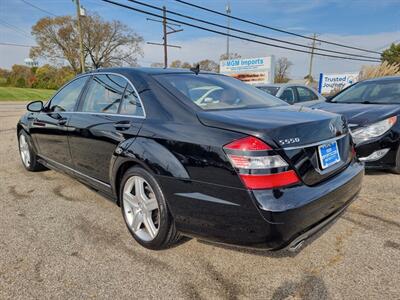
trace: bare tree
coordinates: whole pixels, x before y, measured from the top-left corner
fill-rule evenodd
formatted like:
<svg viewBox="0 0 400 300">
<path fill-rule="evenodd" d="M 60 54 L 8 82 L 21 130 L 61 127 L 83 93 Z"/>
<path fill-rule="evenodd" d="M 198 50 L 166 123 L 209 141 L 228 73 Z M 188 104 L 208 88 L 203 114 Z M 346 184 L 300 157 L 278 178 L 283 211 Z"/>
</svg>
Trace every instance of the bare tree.
<svg viewBox="0 0 400 300">
<path fill-rule="evenodd" d="M 156 62 L 152 62 L 154 63 L 151 63 L 150 67 L 155 68 L 162 68 L 164 67 L 164 63 Z"/>
<path fill-rule="evenodd" d="M 241 57 L 241 55 L 237 53 L 229 53 L 229 59 L 240 59 Z M 227 54 L 225 53 L 220 55 L 220 60 L 227 60 L 228 58 Z"/>
<path fill-rule="evenodd" d="M 137 65 L 137 59 L 139 55 L 142 55 L 142 50 L 140 45 L 143 41 L 143 38 L 138 35 L 130 28 L 126 25 L 116 20 L 108 22 L 95 14 L 84 18 L 82 23 L 84 35 L 84 46 L 89 58 L 91 61 L 94 68 L 127 65 L 133 66 Z"/>
<path fill-rule="evenodd" d="M 194 66 L 198 64 L 200 65 L 200 70 L 216 72 L 220 71 L 219 70 L 219 64 L 212 60 L 208 59 L 206 59 L 199 61 L 200 62 L 194 64 Z"/>
<path fill-rule="evenodd" d="M 293 65 L 286 57 L 282 57 L 281 59 L 280 57 L 276 63 L 275 72 L 275 83 L 285 83 L 289 81 L 290 80 L 288 76 L 289 76 L 289 70 L 292 65 Z"/>
<path fill-rule="evenodd" d="M 119 21 L 105 21 L 96 14 L 82 18 L 84 53 L 85 62 L 94 68 L 124 65 L 136 65 L 137 61 L 137 57 L 142 55 L 142 50 L 140 45 L 143 39 L 127 26 Z M 76 74 L 81 68 L 79 58 L 79 46 L 77 25 L 75 19 L 69 16 L 63 16 L 52 18 L 48 17 L 40 19 L 32 28 L 32 33 L 36 40 L 38 46 L 31 48 L 30 56 L 34 58 L 41 57 L 55 61 L 67 61 Z"/>
<path fill-rule="evenodd" d="M 170 67 L 173 68 L 191 68 L 191 64 L 187 62 L 183 62 L 179 60 L 175 60 L 171 62 Z"/>
</svg>

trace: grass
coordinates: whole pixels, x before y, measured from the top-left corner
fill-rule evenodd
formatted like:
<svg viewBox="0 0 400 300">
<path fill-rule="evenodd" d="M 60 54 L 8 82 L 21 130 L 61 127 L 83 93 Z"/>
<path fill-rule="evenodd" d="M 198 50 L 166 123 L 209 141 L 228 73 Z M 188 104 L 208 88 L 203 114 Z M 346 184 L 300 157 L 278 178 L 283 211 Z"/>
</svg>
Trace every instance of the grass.
<svg viewBox="0 0 400 300">
<path fill-rule="evenodd" d="M 40 89 L 27 88 L 7 87 L 0 87 L 0 101 L 24 101 L 43 100 L 47 100 L 53 95 L 55 91 L 54 90 Z"/>
</svg>

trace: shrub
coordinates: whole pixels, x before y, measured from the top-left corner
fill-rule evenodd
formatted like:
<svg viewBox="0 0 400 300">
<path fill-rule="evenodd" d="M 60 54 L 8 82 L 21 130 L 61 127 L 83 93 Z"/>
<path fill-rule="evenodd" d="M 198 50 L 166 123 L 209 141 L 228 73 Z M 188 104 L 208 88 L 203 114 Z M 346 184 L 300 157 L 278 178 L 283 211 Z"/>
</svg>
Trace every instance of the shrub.
<svg viewBox="0 0 400 300">
<path fill-rule="evenodd" d="M 359 79 L 359 80 L 363 80 L 373 78 L 382 77 L 387 76 L 400 75 L 400 64 L 394 63 L 391 64 L 386 61 L 385 61 L 380 64 L 381 65 L 375 66 L 363 66 L 360 72 Z"/>
</svg>

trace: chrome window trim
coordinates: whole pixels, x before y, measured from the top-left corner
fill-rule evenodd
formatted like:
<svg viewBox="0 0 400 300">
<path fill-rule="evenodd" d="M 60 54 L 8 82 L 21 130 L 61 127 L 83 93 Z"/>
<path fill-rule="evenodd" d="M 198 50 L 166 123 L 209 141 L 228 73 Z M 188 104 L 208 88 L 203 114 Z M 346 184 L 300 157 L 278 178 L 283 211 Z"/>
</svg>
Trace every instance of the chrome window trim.
<svg viewBox="0 0 400 300">
<path fill-rule="evenodd" d="M 323 144 L 325 144 L 336 141 L 346 136 L 347 136 L 347 134 L 343 134 L 334 138 L 329 139 L 317 142 L 304 145 L 289 147 L 284 147 L 283 150 L 294 150 L 298 149 L 311 147 L 316 146 Z"/>
<path fill-rule="evenodd" d="M 38 156 L 51 164 L 58 165 L 75 173 L 81 176 L 89 179 L 100 184 L 101 184 L 106 187 L 111 188 L 111 185 L 97 179 L 83 173 L 65 165 L 61 163 L 57 162 L 42 155 L 40 155 Z"/>
<path fill-rule="evenodd" d="M 62 86 L 56 93 L 48 102 L 46 105 L 47 106 L 60 91 L 65 87 L 74 81 L 80 78 L 89 76 L 104 75 L 113 75 L 121 77 L 127 81 L 128 83 L 132 88 L 136 94 L 143 109 L 143 115 L 141 116 L 128 115 L 115 113 L 115 114 L 106 113 L 98 112 L 89 112 L 79 111 L 61 112 L 64 113 L 78 113 L 102 115 L 108 115 L 117 116 L 130 117 L 140 119 L 146 119 L 146 111 L 142 100 L 137 90 L 131 81 L 125 76 L 121 74 L 113 72 L 94 72 L 90 73 L 80 74 L 73 79 Z"/>
</svg>

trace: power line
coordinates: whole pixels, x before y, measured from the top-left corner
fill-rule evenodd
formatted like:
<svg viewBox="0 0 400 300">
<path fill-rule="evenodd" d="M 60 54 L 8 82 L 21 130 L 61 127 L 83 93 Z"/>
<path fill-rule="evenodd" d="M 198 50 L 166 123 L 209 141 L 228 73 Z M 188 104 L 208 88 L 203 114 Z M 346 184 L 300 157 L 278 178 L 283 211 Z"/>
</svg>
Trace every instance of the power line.
<svg viewBox="0 0 400 300">
<path fill-rule="evenodd" d="M 312 39 L 314 38 L 292 32 L 267 25 L 265 25 L 241 18 L 230 15 L 223 13 L 204 7 L 194 4 L 181 0 L 174 0 L 181 3 L 187 5 L 206 11 L 233 19 L 253 25 L 265 28 L 279 32 L 299 37 L 311 40 L 314 40 Z M 383 53 L 375 51 L 347 45 L 320 39 L 315 40 L 319 42 L 351 49 L 360 51 L 372 53 L 381 55 Z"/>
<path fill-rule="evenodd" d="M 14 43 L 2 42 L 0 42 L 0 45 L 9 46 L 23 47 L 32 48 L 30 47 L 34 47 L 36 46 L 30 45 L 18 44 Z"/>
<path fill-rule="evenodd" d="M 167 22 L 166 17 L 166 13 L 167 11 L 165 6 L 163 6 L 162 9 L 163 14 L 163 18 L 162 21 L 149 18 L 146 19 L 154 22 L 158 22 L 162 23 L 163 31 L 163 43 L 147 42 L 147 44 L 161 46 L 163 46 L 164 54 L 164 68 L 168 68 L 168 47 L 179 48 L 181 48 L 181 46 L 173 45 L 167 43 L 168 35 L 176 33 L 183 31 L 183 29 L 177 29 L 171 26 L 175 26 L 180 27 L 180 25 Z M 167 28 L 171 30 L 167 32 Z"/>
<path fill-rule="evenodd" d="M 1 23 L 5 26 L 14 31 L 27 37 L 32 38 L 30 34 L 24 30 L 3 20 L 0 20 L 0 24 Z"/>
<path fill-rule="evenodd" d="M 166 19 L 184 25 L 195 28 L 214 33 L 225 36 L 227 36 L 246 41 L 273 47 L 294 51 L 304 53 L 310 54 L 311 52 L 309 51 L 282 46 L 274 44 L 264 42 L 252 39 L 223 32 L 201 26 L 189 23 L 175 19 L 167 17 Z M 163 16 L 157 14 L 146 11 L 123 4 L 119 3 L 109 0 L 100 0 L 108 3 L 118 6 L 135 11 L 145 14 L 160 18 Z M 366 59 L 356 58 L 341 56 L 332 55 L 320 53 L 313 53 L 316 55 L 327 57 L 344 59 L 351 60 L 373 62 L 381 62 L 378 59 L 374 60 L 370 60 Z"/>
<path fill-rule="evenodd" d="M 56 17 L 58 16 L 46 10 L 31 3 L 25 0 L 19 0 L 26 4 L 34 8 L 43 12 L 52 16 Z"/>
<path fill-rule="evenodd" d="M 261 38 L 278 42 L 295 46 L 306 48 L 312 50 L 312 51 L 317 50 L 332 53 L 343 55 L 354 56 L 360 58 L 360 57 L 370 59 L 377 60 L 380 58 L 369 56 L 365 56 L 360 54 L 356 54 L 338 51 L 320 48 L 288 41 L 280 39 L 258 34 L 252 32 L 246 31 L 231 27 L 230 25 L 226 26 L 212 22 L 193 17 L 169 10 L 165 11 L 169 13 L 181 17 L 206 24 L 225 29 L 227 30 L 227 38 L 229 38 L 229 32 L 230 30 L 241 33 Z M 162 9 L 156 6 L 145 3 L 135 0 L 127 0 L 127 1 L 157 10 L 162 11 Z"/>
</svg>

